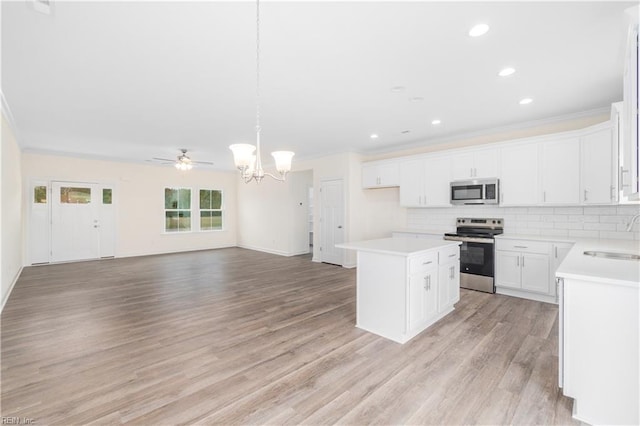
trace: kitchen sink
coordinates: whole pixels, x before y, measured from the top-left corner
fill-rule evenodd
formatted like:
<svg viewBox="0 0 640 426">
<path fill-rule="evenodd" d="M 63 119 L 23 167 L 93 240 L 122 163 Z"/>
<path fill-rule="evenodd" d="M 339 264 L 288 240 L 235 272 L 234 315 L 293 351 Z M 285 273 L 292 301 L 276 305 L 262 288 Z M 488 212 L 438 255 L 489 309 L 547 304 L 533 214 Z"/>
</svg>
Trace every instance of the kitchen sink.
<svg viewBox="0 0 640 426">
<path fill-rule="evenodd" d="M 608 258 L 612 259 L 631 260 L 640 260 L 640 254 L 628 253 L 613 252 L 599 251 L 584 251 L 584 255 L 596 257 Z"/>
</svg>

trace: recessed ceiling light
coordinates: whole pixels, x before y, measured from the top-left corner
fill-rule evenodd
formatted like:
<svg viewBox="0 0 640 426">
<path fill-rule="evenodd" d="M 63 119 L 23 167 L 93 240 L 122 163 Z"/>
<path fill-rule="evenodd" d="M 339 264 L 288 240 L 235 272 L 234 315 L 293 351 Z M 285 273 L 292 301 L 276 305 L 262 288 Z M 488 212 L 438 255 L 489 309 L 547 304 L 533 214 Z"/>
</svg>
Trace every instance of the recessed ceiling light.
<svg viewBox="0 0 640 426">
<path fill-rule="evenodd" d="M 515 69 L 510 67 L 507 67 L 503 69 L 497 74 L 502 77 L 503 77 L 511 75 L 514 73 L 515 73 Z"/>
<path fill-rule="evenodd" d="M 437 119 L 434 120 L 430 123 L 433 125 L 437 125 L 441 124 L 441 120 Z"/>
<path fill-rule="evenodd" d="M 390 90 L 395 93 L 399 93 L 404 91 L 405 89 L 405 87 L 403 86 L 395 86 L 390 89 Z"/>
<path fill-rule="evenodd" d="M 486 24 L 479 24 L 472 27 L 469 31 L 469 36 L 473 37 L 477 37 L 483 35 L 488 32 L 489 28 L 490 27 Z"/>
<path fill-rule="evenodd" d="M 531 98 L 524 98 L 519 101 L 520 106 L 521 105 L 524 105 L 529 104 L 533 102 L 533 99 Z"/>
<path fill-rule="evenodd" d="M 372 139 L 377 139 L 379 137 L 378 134 L 371 134 L 370 137 Z"/>
</svg>

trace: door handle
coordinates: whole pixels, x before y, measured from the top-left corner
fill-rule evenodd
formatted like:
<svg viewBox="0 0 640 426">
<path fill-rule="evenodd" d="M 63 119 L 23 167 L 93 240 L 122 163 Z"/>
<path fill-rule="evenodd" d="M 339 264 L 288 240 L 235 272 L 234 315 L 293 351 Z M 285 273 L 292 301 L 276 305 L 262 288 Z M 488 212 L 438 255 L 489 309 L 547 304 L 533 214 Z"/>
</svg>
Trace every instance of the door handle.
<svg viewBox="0 0 640 426">
<path fill-rule="evenodd" d="M 336 228 L 340 229 L 344 228 L 340 225 Z"/>
</svg>

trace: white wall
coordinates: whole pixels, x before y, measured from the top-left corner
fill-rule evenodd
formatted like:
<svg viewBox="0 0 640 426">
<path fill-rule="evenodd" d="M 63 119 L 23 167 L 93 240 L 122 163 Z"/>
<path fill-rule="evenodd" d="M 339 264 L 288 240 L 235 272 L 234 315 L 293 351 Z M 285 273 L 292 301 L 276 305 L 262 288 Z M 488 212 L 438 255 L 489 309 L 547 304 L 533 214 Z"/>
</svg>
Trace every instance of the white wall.
<svg viewBox="0 0 640 426">
<path fill-rule="evenodd" d="M 640 213 L 640 206 L 634 205 L 625 206 L 563 207 L 511 207 L 467 206 L 443 208 L 408 209 L 407 227 L 444 232 L 455 230 L 455 218 L 460 217 L 491 217 L 504 218 L 505 232 L 519 234 L 588 238 L 619 239 L 631 239 L 640 240 L 640 224 L 636 223 L 630 232 L 626 232 L 626 225 L 634 214 Z"/>
<path fill-rule="evenodd" d="M 2 141 L 0 174 L 1 178 L 0 201 L 0 232 L 1 240 L 0 259 L 2 307 L 4 306 L 11 290 L 20 273 L 23 263 L 23 229 L 22 198 L 21 153 L 12 129 L 3 115 L 2 117 L 1 132 Z"/>
<path fill-rule="evenodd" d="M 307 188 L 312 185 L 313 172 L 309 171 L 291 172 L 285 182 L 279 182 L 267 177 L 260 183 L 252 182 L 245 184 L 238 179 L 238 246 L 286 256 L 308 253 L 309 249 L 308 240 L 308 205 Z"/>
<path fill-rule="evenodd" d="M 85 159 L 30 153 L 22 153 L 22 177 L 27 186 L 32 180 L 62 180 L 84 182 L 100 182 L 114 185 L 114 201 L 116 209 L 116 257 L 124 257 L 235 246 L 237 241 L 237 175 L 231 172 L 222 172 L 196 168 L 187 172 L 181 172 L 170 166 L 149 165 Z M 224 230 L 205 232 L 164 233 L 164 187 L 182 187 L 218 189 L 223 190 L 224 214 Z M 27 216 L 28 208 L 24 208 Z"/>
</svg>

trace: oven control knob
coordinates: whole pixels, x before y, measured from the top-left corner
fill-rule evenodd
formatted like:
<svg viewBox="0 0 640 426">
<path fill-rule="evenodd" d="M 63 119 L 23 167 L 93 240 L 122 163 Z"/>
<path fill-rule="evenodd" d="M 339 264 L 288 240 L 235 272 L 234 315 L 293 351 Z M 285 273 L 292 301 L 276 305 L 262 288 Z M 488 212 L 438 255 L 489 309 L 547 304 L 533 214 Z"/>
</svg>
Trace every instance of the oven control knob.
<svg viewBox="0 0 640 426">
<path fill-rule="evenodd" d="M 493 224 L 497 223 L 495 222 L 497 221 L 493 220 Z"/>
</svg>

